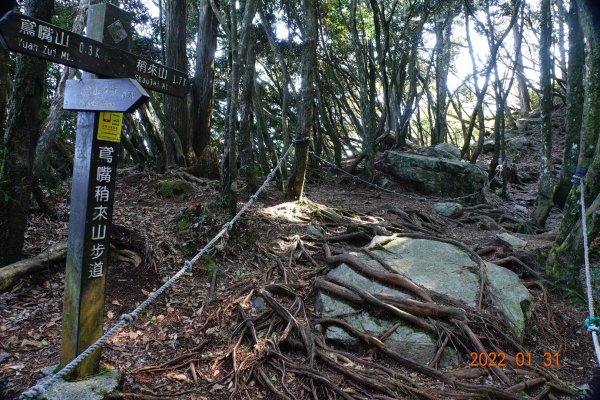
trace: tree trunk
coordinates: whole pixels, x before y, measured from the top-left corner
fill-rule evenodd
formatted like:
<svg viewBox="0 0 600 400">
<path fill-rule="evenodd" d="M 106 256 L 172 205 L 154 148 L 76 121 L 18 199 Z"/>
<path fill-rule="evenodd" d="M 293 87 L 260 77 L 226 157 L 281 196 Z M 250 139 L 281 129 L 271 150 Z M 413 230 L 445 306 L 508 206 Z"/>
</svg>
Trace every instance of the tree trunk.
<svg viewBox="0 0 600 400">
<path fill-rule="evenodd" d="M 57 89 L 53 99 L 36 148 L 33 169 L 33 173 L 36 178 L 41 180 L 46 178 L 48 174 L 49 158 L 57 136 L 63 114 L 64 91 L 67 80 L 74 78 L 76 70 L 65 66 L 62 70 Z M 72 31 L 76 33 L 82 34 L 84 29 L 88 9 L 90 4 L 90 0 L 80 0 L 76 16 L 72 26 Z"/>
<path fill-rule="evenodd" d="M 231 50 L 231 70 L 229 88 L 229 96 L 227 113 L 226 118 L 226 130 L 223 154 L 223 178 L 221 192 L 231 214 L 237 213 L 237 138 L 239 102 L 240 72 L 245 59 L 248 43 L 250 37 L 249 32 L 251 28 L 251 24 L 256 12 L 256 0 L 246 0 L 241 25 L 238 44 L 237 13 L 235 2 L 231 3 L 230 11 L 231 23 L 231 29 L 229 35 Z"/>
<path fill-rule="evenodd" d="M 17 59 L 16 69 L 13 81 L 14 83 L 4 138 L 4 158 L 0 178 L 0 267 L 21 259 L 21 251 L 23 246 L 31 195 L 33 158 L 40 131 L 40 112 L 44 90 L 46 64 L 41 58 L 19 55 Z M 25 5 L 25 14 L 44 20 L 49 21 L 52 15 L 54 6 L 53 0 L 26 0 Z"/>
<path fill-rule="evenodd" d="M 452 17 L 448 16 L 443 22 L 436 24 L 435 70 L 436 90 L 435 115 L 435 124 L 431 136 L 431 145 L 435 145 L 446 142 L 448 131 L 446 116 L 447 112 L 447 80 L 450 61 L 451 41 L 451 27 Z"/>
<path fill-rule="evenodd" d="M 278 47 L 263 12 L 259 11 L 260 18 L 268 40 L 271 49 L 275 55 L 281 69 L 282 79 L 282 84 L 281 106 L 281 126 L 284 148 L 287 148 L 291 142 L 290 131 L 289 133 L 288 111 L 290 100 L 290 81 L 291 81 L 286 63 L 282 53 Z M 285 191 L 284 184 L 287 173 L 287 160 L 283 160 L 279 173 L 280 175 L 280 189 Z"/>
<path fill-rule="evenodd" d="M 562 167 L 559 179 L 554 195 L 554 201 L 560 208 L 564 206 L 572 186 L 571 179 L 575 171 L 578 159 L 583 112 L 584 94 L 584 87 L 585 47 L 579 17 L 578 7 L 575 0 L 571 0 L 568 16 L 569 34 L 569 48 L 566 102 L 566 132 Z"/>
<path fill-rule="evenodd" d="M 0 293 L 1 293 L 13 286 L 21 278 L 42 270 L 47 269 L 52 262 L 63 260 L 66 258 L 67 250 L 67 242 L 65 241 L 52 246 L 38 255 L 32 258 L 16 262 L 6 266 L 5 268 L 0 269 Z"/>
<path fill-rule="evenodd" d="M 172 124 L 172 120 L 166 117 L 166 116 L 161 109 L 160 103 L 151 97 L 150 100 L 150 104 L 155 114 L 163 129 L 162 130 L 164 140 L 169 142 L 170 148 L 179 166 L 186 166 L 186 159 L 183 144 L 180 139 L 180 137 Z"/>
<path fill-rule="evenodd" d="M 255 35 L 251 34 L 248 42 L 245 72 L 243 78 L 240 107 L 241 114 L 240 117 L 240 127 L 239 131 L 241 150 L 241 166 L 249 193 L 254 193 L 258 187 L 255 170 L 254 168 L 255 164 L 254 151 L 252 143 L 252 129 L 253 123 L 252 100 L 254 88 L 255 76 L 255 66 L 256 56 L 254 40 Z M 250 28 L 249 34 L 253 32 L 253 28 Z"/>
<path fill-rule="evenodd" d="M 359 35 L 358 26 L 363 24 L 359 22 L 360 12 L 357 12 L 358 5 L 356 0 L 352 0 L 350 7 L 350 30 L 351 34 L 353 51 L 356 65 L 359 91 L 360 131 L 359 133 L 363 142 L 363 149 L 365 156 L 365 175 L 368 180 L 372 179 L 374 175 L 375 131 L 375 117 L 374 102 L 371 100 L 370 79 L 368 68 L 370 63 L 368 49 L 371 45 L 370 40 L 363 39 L 368 43 L 364 44 Z"/>
<path fill-rule="evenodd" d="M 210 137 L 211 121 L 214 98 L 215 55 L 217 40 L 217 34 L 218 22 L 216 17 L 212 10 L 208 0 L 200 0 L 198 8 L 199 15 L 198 20 L 199 25 L 197 38 L 196 55 L 196 61 L 194 83 L 194 98 L 195 112 L 194 129 L 191 140 L 194 152 L 196 157 L 200 157 L 204 149 L 209 143 Z"/>
<path fill-rule="evenodd" d="M 186 72 L 187 70 L 186 40 L 187 12 L 186 13 L 187 2 L 179 0 L 167 0 L 165 4 L 166 18 L 165 40 L 166 60 L 167 66 Z M 187 121 L 186 102 L 187 97 L 182 99 L 171 96 L 164 96 L 164 106 L 165 114 L 168 115 L 172 125 L 180 141 L 184 157 L 183 159 L 179 158 L 176 153 L 176 161 L 178 165 L 183 166 L 193 163 L 194 156 L 191 149 L 190 138 L 190 133 Z"/>
<path fill-rule="evenodd" d="M 153 145 L 154 150 L 159 154 L 154 154 L 157 171 L 162 174 L 166 172 L 168 168 L 168 155 L 166 145 L 164 139 L 161 135 L 158 127 L 155 123 L 148 104 L 144 104 L 141 108 L 140 117 L 143 126 Z"/>
<path fill-rule="evenodd" d="M 549 0 L 542 0 L 540 21 L 541 25 L 540 34 L 540 77 L 541 97 L 540 101 L 541 117 L 541 139 L 543 144 L 540 176 L 538 186 L 538 193 L 534 210 L 532 211 L 531 218 L 532 223 L 541 228 L 545 226 L 547 217 L 553 205 L 553 200 L 554 184 L 552 174 L 553 169 L 552 160 L 552 120 L 551 122 L 553 103 L 552 82 L 551 78 L 552 62 L 550 50 L 552 42 L 551 5 Z"/>
<path fill-rule="evenodd" d="M 9 76 L 10 58 L 8 51 L 0 48 L 0 133 L 4 133 L 4 129 L 6 118 L 6 114 L 8 98 L 11 89 Z M 0 154 L 2 150 L 2 145 L 0 143 Z"/>
<path fill-rule="evenodd" d="M 317 49 L 317 6 L 315 0 L 303 0 L 302 5 L 304 21 L 303 32 L 302 32 L 304 40 L 303 46 L 302 73 L 302 86 L 301 103 L 299 111 L 299 123 L 298 140 L 295 146 L 295 160 L 291 177 L 288 186 L 288 195 L 293 200 L 297 200 L 302 197 L 305 178 L 308 161 L 309 142 L 311 133 L 313 129 L 314 113 L 314 90 L 315 74 L 317 66 L 316 47 Z"/>
<path fill-rule="evenodd" d="M 521 116 L 527 116 L 531 110 L 531 101 L 524 72 L 522 56 L 522 52 L 523 28 L 525 12 L 523 3 L 520 7 L 520 18 L 515 24 L 513 33 L 513 37 L 515 56 L 515 65 L 517 76 L 517 83 L 519 99 L 520 112 Z"/>
</svg>

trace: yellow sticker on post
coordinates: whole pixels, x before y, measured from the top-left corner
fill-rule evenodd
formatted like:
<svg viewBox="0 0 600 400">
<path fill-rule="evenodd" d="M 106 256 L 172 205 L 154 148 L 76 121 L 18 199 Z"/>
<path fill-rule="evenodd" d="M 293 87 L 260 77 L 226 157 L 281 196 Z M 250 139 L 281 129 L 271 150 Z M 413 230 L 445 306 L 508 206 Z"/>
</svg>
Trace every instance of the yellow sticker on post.
<svg viewBox="0 0 600 400">
<path fill-rule="evenodd" d="M 119 143 L 121 134 L 122 128 L 123 113 L 109 112 L 100 112 L 98 125 L 97 138 L 98 140 L 114 142 Z"/>
</svg>

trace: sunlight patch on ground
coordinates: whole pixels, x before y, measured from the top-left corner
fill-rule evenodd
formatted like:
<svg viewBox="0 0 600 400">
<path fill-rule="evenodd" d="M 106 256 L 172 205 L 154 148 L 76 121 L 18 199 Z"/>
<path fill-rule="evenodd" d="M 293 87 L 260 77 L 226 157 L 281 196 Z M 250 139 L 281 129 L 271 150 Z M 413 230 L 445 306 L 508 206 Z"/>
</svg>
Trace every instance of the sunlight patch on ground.
<svg viewBox="0 0 600 400">
<path fill-rule="evenodd" d="M 301 205 L 296 202 L 284 202 L 274 206 L 258 209 L 257 213 L 268 218 L 277 219 L 282 219 L 291 222 L 305 222 L 310 219 L 308 215 L 310 211 L 306 206 Z"/>
</svg>

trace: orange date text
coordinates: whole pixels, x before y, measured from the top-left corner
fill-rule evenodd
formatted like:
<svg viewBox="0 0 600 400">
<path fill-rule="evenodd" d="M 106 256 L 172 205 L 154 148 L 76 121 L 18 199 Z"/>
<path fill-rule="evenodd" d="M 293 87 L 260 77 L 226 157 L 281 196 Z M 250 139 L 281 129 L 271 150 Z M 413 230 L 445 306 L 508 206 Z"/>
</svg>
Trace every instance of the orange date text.
<svg viewBox="0 0 600 400">
<path fill-rule="evenodd" d="M 503 352 L 471 352 L 470 355 L 471 358 L 470 367 L 507 367 L 507 360 L 513 359 L 512 357 Z M 529 352 L 517 352 L 514 357 L 514 363 L 517 367 L 529 366 L 536 362 L 535 357 Z M 559 367 L 559 352 L 544 352 L 540 363 L 545 367 Z"/>
</svg>

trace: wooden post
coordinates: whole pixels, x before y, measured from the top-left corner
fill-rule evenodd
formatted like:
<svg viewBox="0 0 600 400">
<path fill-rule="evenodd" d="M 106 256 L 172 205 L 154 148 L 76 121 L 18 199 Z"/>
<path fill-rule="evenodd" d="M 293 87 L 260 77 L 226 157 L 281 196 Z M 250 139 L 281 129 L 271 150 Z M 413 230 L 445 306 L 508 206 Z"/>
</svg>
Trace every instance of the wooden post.
<svg viewBox="0 0 600 400">
<path fill-rule="evenodd" d="M 117 164 L 122 123 L 122 114 L 110 112 L 80 112 L 78 116 L 72 189 L 64 304 L 63 309 L 63 324 L 60 364 L 62 368 L 98 339 L 103 333 L 105 287 Z M 87 36 L 104 43 L 105 33 L 110 31 L 112 43 L 122 48 L 127 45 L 129 34 L 126 25 L 130 19 L 124 11 L 107 4 L 90 6 L 88 13 Z M 98 372 L 101 353 L 100 348 L 77 366 L 72 375 L 73 378 L 90 376 Z M 93 79 L 94 75 L 85 72 L 84 79 Z"/>
</svg>

